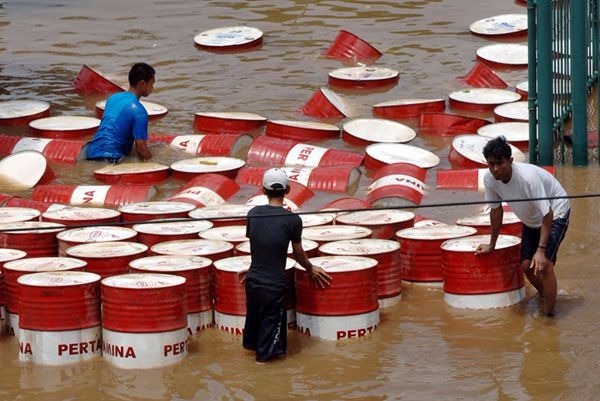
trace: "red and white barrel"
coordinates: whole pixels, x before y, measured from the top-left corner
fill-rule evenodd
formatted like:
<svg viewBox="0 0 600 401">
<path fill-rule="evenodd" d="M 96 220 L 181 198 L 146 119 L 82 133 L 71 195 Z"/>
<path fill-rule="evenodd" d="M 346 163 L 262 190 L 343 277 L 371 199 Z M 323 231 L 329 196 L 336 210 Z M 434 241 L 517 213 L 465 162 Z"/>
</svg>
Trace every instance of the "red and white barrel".
<svg viewBox="0 0 600 401">
<path fill-rule="evenodd" d="M 450 151 L 448 157 L 450 161 L 454 166 L 468 168 L 478 168 L 487 167 L 487 162 L 483 154 L 483 150 L 485 146 L 491 139 L 480 135 L 460 135 L 453 139 Z M 513 160 L 519 162 L 525 162 L 526 159 L 524 153 L 514 146 L 509 144 L 511 148 Z"/>
<path fill-rule="evenodd" d="M 301 110 L 303 114 L 316 118 L 335 119 L 341 119 L 349 116 L 350 112 L 344 100 L 331 90 L 327 88 L 318 88 L 303 106 Z"/>
<path fill-rule="evenodd" d="M 366 41 L 351 32 L 341 29 L 336 37 L 324 54 L 331 57 L 339 59 L 357 61 L 374 61 L 383 55 L 382 53 Z"/>
<path fill-rule="evenodd" d="M 490 170 L 486 168 L 472 168 L 470 169 L 459 169 L 437 170 L 436 173 L 436 188 L 441 189 L 454 189 L 475 190 L 484 191 L 484 177 L 486 172 Z"/>
<path fill-rule="evenodd" d="M 488 138 L 493 139 L 500 136 L 504 136 L 507 142 L 519 148 L 527 148 L 529 141 L 529 126 L 528 122 L 499 122 L 484 126 L 478 129 L 477 134 Z"/>
<path fill-rule="evenodd" d="M 171 148 L 195 155 L 204 156 L 227 156 L 245 158 L 253 137 L 247 134 L 193 134 L 191 135 L 150 135 L 149 139 L 149 143 L 160 142 L 168 144 Z"/>
<path fill-rule="evenodd" d="M 488 17 L 478 20 L 469 25 L 469 30 L 473 33 L 479 35 L 497 37 L 508 37 L 525 35 L 528 29 L 527 14 L 503 14 Z"/>
<path fill-rule="evenodd" d="M 0 207 L 0 224 L 20 222 L 24 221 L 28 221 L 39 220 L 41 213 L 39 210 L 31 208 L 19 207 Z"/>
<path fill-rule="evenodd" d="M 315 241 L 309 240 L 303 238 L 301 241 L 303 249 L 309 258 L 318 256 L 318 250 L 319 244 Z M 250 241 L 245 241 L 238 244 L 235 248 L 236 254 L 243 255 L 251 255 Z M 287 254 L 292 257 L 293 249 L 291 243 L 288 245 Z"/>
<path fill-rule="evenodd" d="M 59 272 L 43 272 L 24 275 L 17 279 L 20 302 L 19 321 L 19 360 L 42 365 L 62 365 L 90 360 L 101 356 L 101 325 L 100 276 L 88 272 L 63 271 Z"/>
<path fill-rule="evenodd" d="M 129 271 L 129 262 L 136 259 L 146 256 L 148 249 L 146 245 L 134 242 L 126 241 L 108 241 L 106 242 L 96 242 L 86 243 L 70 247 L 66 251 L 67 256 L 80 259 L 87 262 L 86 271 L 92 272 L 97 274 L 104 278 L 125 273 Z"/>
<path fill-rule="evenodd" d="M 402 280 L 414 283 L 423 283 L 434 284 L 443 282 L 443 276 L 441 260 L 442 256 L 441 245 L 446 240 L 465 237 L 476 234 L 475 228 L 456 225 L 438 224 L 432 225 L 422 225 L 418 227 L 408 228 L 400 230 L 395 234 L 400 246 L 400 271 Z"/>
<path fill-rule="evenodd" d="M 74 228 L 62 231 L 56 235 L 58 242 L 58 256 L 66 256 L 67 249 L 74 246 L 89 243 L 122 241 L 137 242 L 138 233 L 134 230 L 130 228 L 114 226 L 90 226 L 88 227 Z"/>
<path fill-rule="evenodd" d="M 39 184 L 46 184 L 54 180 L 55 175 L 43 154 L 36 151 L 22 151 L 10 155 L 0 160 L 0 178 L 4 188 L 9 188 L 15 192 L 32 188 Z"/>
<path fill-rule="evenodd" d="M 332 149 L 298 142 L 291 140 L 262 136 L 255 138 L 248 152 L 247 165 L 280 166 L 307 167 L 351 165 L 358 168 L 362 163 L 363 159 L 363 155 L 354 152 Z"/>
<path fill-rule="evenodd" d="M 86 65 L 83 65 L 74 82 L 75 89 L 81 92 L 88 93 L 108 93 L 124 91 L 125 89 L 121 86 L 111 81 L 110 79 L 100 72 Z"/>
<path fill-rule="evenodd" d="M 57 256 L 58 252 L 58 242 L 56 237 L 59 232 L 64 230 L 65 226 L 61 224 L 49 222 L 26 221 L 24 222 L 8 223 L 0 225 L 0 247 L 5 248 L 18 249 L 27 253 L 28 257 Z"/>
<path fill-rule="evenodd" d="M 246 225 L 232 225 L 230 226 L 213 227 L 199 233 L 198 236 L 203 239 L 214 240 L 226 241 L 232 243 L 234 246 L 238 244 L 248 240 L 246 236 Z"/>
<path fill-rule="evenodd" d="M 194 127 L 200 131 L 207 133 L 246 133 L 262 129 L 266 123 L 267 118 L 257 114 L 244 112 L 197 112 L 194 116 Z"/>
<path fill-rule="evenodd" d="M 265 134 L 268 136 L 286 139 L 310 141 L 313 140 L 318 140 L 335 139 L 339 137 L 340 133 L 340 128 L 334 125 L 325 123 L 304 121 L 270 120 L 268 120 L 266 126 Z"/>
<path fill-rule="evenodd" d="M 475 133 L 479 127 L 489 124 L 490 122 L 484 119 L 455 115 L 457 114 L 428 112 L 420 114 L 419 127 L 420 133 L 431 135 L 453 135 L 469 133 Z"/>
<path fill-rule="evenodd" d="M 480 62 L 476 62 L 475 66 L 471 69 L 463 79 L 466 83 L 472 87 L 479 88 L 495 88 L 504 89 L 508 87 L 508 84 L 503 80 L 490 68 L 484 64 Z"/>
<path fill-rule="evenodd" d="M 167 199 L 168 201 L 183 202 L 192 204 L 198 207 L 217 206 L 225 204 L 227 200 L 237 193 L 240 188 L 236 182 L 221 174 L 207 173 L 196 176 L 186 184 L 176 193 Z"/>
<path fill-rule="evenodd" d="M 493 109 L 494 119 L 497 123 L 504 122 L 529 122 L 529 110 L 527 101 L 518 101 L 500 105 Z"/>
<path fill-rule="evenodd" d="M 257 28 L 246 26 L 232 26 L 226 27 L 216 28 L 204 31 L 196 35 L 194 38 L 195 45 L 201 49 L 213 51 L 227 51 L 245 49 L 260 45 L 263 40 L 263 32 Z"/>
<path fill-rule="evenodd" d="M 237 158 L 216 156 L 207 156 L 203 157 L 189 159 L 179 160 L 170 165 L 173 177 L 180 179 L 187 180 L 193 179 L 199 175 L 208 173 L 221 174 L 231 179 L 234 179 L 240 169 L 245 165 L 245 161 Z"/>
<path fill-rule="evenodd" d="M 82 156 L 82 149 L 86 142 L 80 140 L 54 139 L 47 138 L 19 137 L 4 135 L 0 135 L 0 155 L 4 156 L 23 151 L 36 151 L 42 153 L 50 162 L 65 164 L 75 164 Z"/>
<path fill-rule="evenodd" d="M 426 169 L 407 163 L 395 163 L 386 165 L 378 169 L 373 178 L 373 182 L 367 187 L 367 201 L 374 205 L 381 205 L 385 207 L 393 205 L 397 206 L 408 203 L 419 205 L 423 197 L 426 193 L 427 187 L 425 183 Z"/>
<path fill-rule="evenodd" d="M 94 171 L 94 177 L 101 182 L 108 184 L 155 184 L 163 181 L 168 178 L 170 171 L 168 166 L 152 162 L 144 162 L 142 163 L 124 163 L 108 165 Z"/>
<path fill-rule="evenodd" d="M 183 360 L 187 353 L 187 303 L 184 277 L 173 275 L 148 273 L 138 274 L 131 273 L 106 278 L 101 281 L 102 315 L 102 350 L 104 360 L 114 366 L 124 369 L 145 369 L 162 367 Z"/>
<path fill-rule="evenodd" d="M 439 157 L 433 153 L 419 147 L 405 144 L 393 143 L 376 143 L 368 146 L 365 150 L 365 166 L 370 169 L 376 170 L 388 164 L 403 163 L 412 164 L 425 169 L 433 167 L 438 165 L 440 161 Z"/>
<path fill-rule="evenodd" d="M 184 202 L 164 201 L 153 201 L 149 202 L 130 203 L 120 206 L 118 210 L 121 212 L 123 222 L 140 222 L 160 219 L 179 218 L 184 218 L 188 217 L 188 213 L 196 207 L 192 204 Z"/>
<path fill-rule="evenodd" d="M 225 241 L 218 240 L 196 239 L 191 239 L 187 240 L 180 240 L 168 241 L 156 244 L 150 248 L 151 254 L 156 255 L 194 256 L 201 256 L 209 258 L 214 262 L 218 260 L 234 256 L 233 255 L 233 244 Z"/>
<path fill-rule="evenodd" d="M 421 114 L 427 112 L 443 112 L 446 107 L 445 99 L 431 99 L 409 98 L 407 99 L 403 99 L 393 100 L 375 104 L 372 108 L 372 114 L 378 117 L 395 120 L 396 119 L 404 119 L 417 117 Z"/>
<path fill-rule="evenodd" d="M 117 223 L 121 221 L 121 213 L 117 210 L 105 208 L 67 206 L 63 208 L 52 208 L 43 213 L 41 216 L 42 221 L 54 222 L 62 224 L 67 227 L 71 226 L 90 225 L 100 225 L 108 223 Z"/>
<path fill-rule="evenodd" d="M 361 239 L 357 240 L 334 241 L 324 244 L 319 247 L 319 254 L 323 256 L 362 256 L 374 259 L 378 262 L 376 267 L 377 277 L 377 291 L 379 307 L 385 308 L 396 304 L 400 301 L 402 292 L 401 263 L 399 250 L 400 246 L 397 241 L 382 239 Z"/>
<path fill-rule="evenodd" d="M 372 89 L 392 86 L 397 85 L 399 78 L 399 71 L 384 67 L 368 66 L 358 66 L 354 67 L 349 67 L 341 68 L 331 71 L 328 75 L 328 85 L 344 88 L 365 89 Z"/>
<path fill-rule="evenodd" d="M 168 109 L 166 107 L 159 104 L 145 101 L 140 101 L 140 102 L 148 114 L 148 120 L 155 120 L 165 116 L 168 112 Z M 96 114 L 97 118 L 101 119 L 103 115 L 105 108 L 106 104 L 106 100 L 101 100 L 103 101 L 98 101 L 95 105 Z"/>
<path fill-rule="evenodd" d="M 494 66 L 507 67 L 525 67 L 528 63 L 528 46 L 526 45 L 515 43 L 498 43 L 494 44 L 486 45 L 477 49 L 476 53 L 477 59 Z"/>
<path fill-rule="evenodd" d="M 12 126 L 25 125 L 34 120 L 50 116 L 50 105 L 48 102 L 35 100 L 13 100 L 11 101 L 4 101 L 0 102 L 0 125 L 5 126 Z"/>
<path fill-rule="evenodd" d="M 316 242 L 320 245 L 329 242 L 343 240 L 349 240 L 367 238 L 371 236 L 372 230 L 369 228 L 361 226 L 343 225 L 327 225 L 323 226 L 305 227 L 302 232 L 302 238 L 312 240 Z"/>
<path fill-rule="evenodd" d="M 136 224 L 132 227 L 138 234 L 138 242 L 145 244 L 150 248 L 157 243 L 176 240 L 191 239 L 196 239 L 200 233 L 211 228 L 214 225 L 209 221 L 197 221 L 191 220 L 175 219 L 175 222 L 163 221 L 151 222 L 140 224 Z"/>
<path fill-rule="evenodd" d="M 186 279 L 185 286 L 187 309 L 187 329 L 188 335 L 193 335 L 213 326 L 214 322 L 213 317 L 213 304 L 211 291 L 212 279 L 211 268 L 212 262 L 209 258 L 194 256 L 153 256 L 137 259 L 130 262 L 130 271 L 133 273 L 147 273 L 172 274 L 184 277 Z"/>
<path fill-rule="evenodd" d="M 296 211 L 307 201 L 314 196 L 313 191 L 303 185 L 290 180 L 289 184 L 290 190 L 283 199 L 283 207 L 291 211 Z M 267 196 L 261 190 L 258 195 L 253 196 L 247 200 L 246 204 L 251 206 L 264 205 L 269 203 Z"/>
<path fill-rule="evenodd" d="M 467 216 L 457 219 L 456 225 L 474 227 L 479 235 L 484 235 L 491 234 L 491 229 L 490 214 L 489 213 L 484 213 Z M 522 229 L 522 222 L 512 211 L 503 211 L 503 220 L 500 229 L 500 234 L 510 235 L 521 238 Z"/>
<path fill-rule="evenodd" d="M 76 116 L 55 116 L 53 117 L 48 117 L 31 121 L 29 125 L 30 130 L 33 135 L 46 138 L 77 139 L 93 135 L 100 125 L 100 120 L 92 117 Z"/>
<path fill-rule="evenodd" d="M 31 257 L 29 254 L 27 258 L 13 260 L 4 263 L 2 271 L 4 279 L 7 319 L 6 323 L 9 335 L 18 336 L 19 332 L 19 324 L 20 302 L 19 289 L 17 281 L 19 277 L 32 273 L 43 272 L 70 271 L 83 271 L 87 265 L 85 261 L 73 258 L 63 257 Z"/>
<path fill-rule="evenodd" d="M 351 120 L 343 124 L 342 131 L 342 139 L 350 144 L 357 146 L 365 146 L 374 143 L 401 143 L 408 142 L 416 137 L 416 132 L 408 126 L 398 122 L 382 119 L 359 118 Z"/>
<path fill-rule="evenodd" d="M 63 185 L 54 184 L 50 185 L 38 185 L 32 192 L 31 199 L 35 201 L 76 205 L 96 206 L 101 207 L 116 207 L 127 203 L 142 202 L 147 201 L 154 196 L 156 192 L 156 187 L 149 185 L 126 185 L 122 184 L 108 185 Z"/>
<path fill-rule="evenodd" d="M 441 246 L 442 252 L 442 264 L 444 284 L 444 299 L 446 303 L 455 308 L 468 309 L 484 309 L 508 306 L 519 302 L 524 298 L 525 292 L 523 272 L 520 267 L 520 239 L 514 236 L 500 235 L 497 241 L 495 250 L 490 254 L 482 255 L 475 255 L 475 251 L 480 244 L 489 243 L 490 235 L 477 235 L 468 237 L 445 241 Z"/>
<path fill-rule="evenodd" d="M 512 91 L 503 89 L 483 88 L 470 88 L 453 92 L 449 94 L 449 104 L 452 108 L 473 111 L 480 111 L 485 112 L 492 111 L 497 106 L 503 104 L 520 100 L 520 95 Z"/>
<path fill-rule="evenodd" d="M 190 218 L 195 219 L 211 221 L 215 227 L 221 226 L 245 224 L 248 211 L 254 206 L 247 205 L 227 204 L 221 204 L 223 205 L 208 206 L 195 209 L 188 214 Z"/>
<path fill-rule="evenodd" d="M 297 330 L 304 335 L 312 336 L 328 340 L 343 340 L 363 337 L 372 333 L 379 325 L 379 309 L 377 291 L 377 261 L 371 258 L 359 256 L 324 256 L 311 259 L 311 263 L 325 270 L 332 278 L 331 284 L 325 288 L 316 288 L 308 273 L 300 266 L 296 266 L 296 320 Z"/>
<path fill-rule="evenodd" d="M 64 207 L 64 205 L 36 201 L 28 199 L 21 198 L 17 196 L 13 196 L 4 194 L 0 194 L 0 198 L 2 198 L 3 207 L 21 207 L 35 209 L 42 213 L 54 207 Z"/>
<path fill-rule="evenodd" d="M 523 81 L 518 83 L 515 85 L 515 91 L 521 95 L 523 101 L 528 99 L 528 95 L 529 89 L 528 91 L 529 86 L 529 82 L 527 81 Z"/>
<path fill-rule="evenodd" d="M 0 248 L 0 335 L 5 333 L 7 321 L 6 299 L 5 290 L 3 267 L 4 263 L 14 260 L 25 258 L 27 254 L 21 250 L 4 248 Z"/>
<path fill-rule="evenodd" d="M 412 212 L 396 209 L 373 209 L 346 213 L 341 213 L 336 216 L 335 221 L 343 227 L 344 225 L 353 227 L 356 226 L 367 228 L 372 232 L 371 237 L 378 239 L 394 239 L 396 231 L 405 228 L 413 227 L 415 216 Z"/>
<path fill-rule="evenodd" d="M 360 170 L 356 167 L 350 166 L 323 166 L 314 168 L 304 167 L 284 167 L 283 169 L 286 173 L 289 180 L 300 184 L 312 190 L 318 190 L 336 192 L 344 192 L 353 193 L 356 191 L 361 174 Z M 262 180 L 264 173 L 269 167 L 243 167 L 238 173 L 235 180 L 240 184 L 248 184 L 262 187 Z"/>
</svg>

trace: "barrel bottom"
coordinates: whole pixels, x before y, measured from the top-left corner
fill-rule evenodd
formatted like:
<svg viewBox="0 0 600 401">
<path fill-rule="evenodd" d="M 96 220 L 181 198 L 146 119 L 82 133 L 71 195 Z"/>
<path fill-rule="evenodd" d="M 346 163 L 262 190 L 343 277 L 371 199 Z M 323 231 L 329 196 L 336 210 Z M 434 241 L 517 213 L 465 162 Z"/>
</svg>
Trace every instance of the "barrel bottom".
<svg viewBox="0 0 600 401">
<path fill-rule="evenodd" d="M 211 309 L 206 311 L 192 313 L 188 313 L 187 318 L 188 325 L 187 328 L 188 335 L 193 336 L 191 335 L 197 334 L 209 328 L 214 326 L 213 310 Z"/>
<path fill-rule="evenodd" d="M 312 315 L 296 312 L 296 320 L 297 330 L 303 334 L 329 340 L 340 340 L 364 337 L 372 333 L 380 323 L 379 309 L 371 312 L 356 315 L 338 316 L 320 316 Z"/>
<path fill-rule="evenodd" d="M 187 327 L 171 331 L 155 333 L 130 333 L 118 332 L 103 328 L 102 331 L 102 353 L 104 360 L 114 366 L 124 369 L 143 369 L 163 367 L 175 363 L 180 362 L 187 354 L 188 349 L 187 344 Z"/>
<path fill-rule="evenodd" d="M 397 304 L 401 301 L 402 295 L 403 294 L 399 294 L 399 295 L 388 297 L 382 297 L 378 298 L 378 303 L 380 308 L 388 308 Z"/>
<path fill-rule="evenodd" d="M 32 362 L 36 364 L 56 366 L 81 362 L 97 358 L 101 356 L 101 328 L 99 325 L 94 327 L 75 330 L 61 331 L 46 331 L 34 330 L 19 328 L 19 360 L 23 362 Z"/>
<path fill-rule="evenodd" d="M 444 293 L 444 301 L 449 305 L 455 308 L 464 309 L 487 309 L 505 307 L 515 304 L 524 299 L 526 291 L 524 286 L 520 288 L 515 290 L 499 293 L 489 294 L 467 295 Z"/>
</svg>

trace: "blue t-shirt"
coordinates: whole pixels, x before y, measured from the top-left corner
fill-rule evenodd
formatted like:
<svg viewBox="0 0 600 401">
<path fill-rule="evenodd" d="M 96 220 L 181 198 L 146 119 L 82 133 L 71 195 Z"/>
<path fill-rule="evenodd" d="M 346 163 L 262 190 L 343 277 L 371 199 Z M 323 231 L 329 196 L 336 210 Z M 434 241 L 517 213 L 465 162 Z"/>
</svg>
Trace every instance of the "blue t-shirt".
<svg viewBox="0 0 600 401">
<path fill-rule="evenodd" d="M 113 159 L 120 159 L 131 151 L 134 141 L 138 139 L 147 140 L 148 113 L 135 94 L 128 92 L 120 92 L 109 97 L 106 103 L 102 119 L 99 127 L 88 147 L 87 154 L 88 159 L 106 158 Z"/>
</svg>

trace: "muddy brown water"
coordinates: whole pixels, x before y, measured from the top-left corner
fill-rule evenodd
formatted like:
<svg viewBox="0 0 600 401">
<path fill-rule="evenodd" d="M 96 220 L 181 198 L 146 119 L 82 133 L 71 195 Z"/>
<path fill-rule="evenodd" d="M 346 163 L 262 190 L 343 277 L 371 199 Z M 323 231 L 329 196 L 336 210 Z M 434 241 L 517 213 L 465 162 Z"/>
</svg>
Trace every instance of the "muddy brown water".
<svg viewBox="0 0 600 401">
<path fill-rule="evenodd" d="M 353 117 L 370 117 L 373 103 L 405 97 L 446 97 L 449 92 L 464 87 L 458 77 L 465 75 L 474 63 L 476 48 L 494 41 L 469 34 L 469 23 L 491 15 L 526 12 L 525 8 L 510 1 L 433 0 L 429 1 L 182 1 L 0 0 L 0 100 L 32 98 L 51 102 L 53 115 L 94 115 L 94 104 L 105 96 L 82 97 L 73 90 L 72 82 L 84 62 L 123 83 L 130 64 L 144 60 L 157 68 L 155 92 L 146 100 L 168 106 L 169 115 L 150 124 L 151 133 L 194 134 L 193 116 L 196 111 L 248 111 L 274 119 L 307 120 L 298 111 L 316 88 L 327 85 L 327 72 L 345 64 L 321 56 L 340 29 L 348 29 L 385 53 L 375 64 L 400 70 L 400 84 L 384 91 L 337 91 L 349 103 Z M 600 396 L 597 306 L 600 300 L 597 243 L 600 221 L 597 197 L 573 200 L 572 223 L 560 252 L 557 270 L 559 281 L 558 317 L 550 321 L 539 316 L 538 301 L 529 287 L 525 301 L 513 307 L 480 311 L 457 310 L 445 305 L 440 287 L 405 286 L 401 303 L 382 311 L 380 327 L 369 337 L 333 343 L 290 332 L 288 358 L 263 366 L 255 365 L 253 356 L 242 350 L 240 338 L 211 328 L 190 340 L 188 356 L 182 363 L 154 370 L 130 371 L 115 369 L 101 360 L 62 367 L 46 367 L 18 362 L 16 338 L 0 337 L 0 400 L 357 400 L 593 400 Z M 210 53 L 193 47 L 193 35 L 210 28 L 247 24 L 265 31 L 263 46 L 249 51 L 227 54 Z M 557 175 L 570 194 L 598 193 L 600 173 L 597 167 L 579 168 L 557 166 Z M 92 183 L 97 163 L 81 162 L 75 167 L 55 165 L 59 183 Z M 480 192 L 435 191 L 434 172 L 428 175 L 430 190 L 423 203 L 481 200 Z M 451 167 L 447 159 L 451 138 L 419 135 L 410 144 L 425 147 L 441 157 L 440 169 Z M 417 213 L 448 222 L 475 211 L 477 206 L 423 208 Z M 183 157 L 176 152 L 159 146 L 153 148 L 157 162 L 168 164 Z M 526 70 L 518 69 L 498 72 L 511 86 L 526 79 Z M 182 182 L 170 180 L 158 186 L 157 199 L 163 199 L 181 187 Z M 302 210 L 315 210 L 336 197 L 323 193 L 310 200 Z M 24 127 L 1 127 L 0 134 L 29 135 Z M 323 144 L 341 149 L 358 150 L 337 139 Z M 362 197 L 371 177 L 364 173 L 356 195 Z M 244 188 L 233 202 L 242 203 L 256 188 Z M 28 197 L 27 190 L 16 193 Z"/>
</svg>

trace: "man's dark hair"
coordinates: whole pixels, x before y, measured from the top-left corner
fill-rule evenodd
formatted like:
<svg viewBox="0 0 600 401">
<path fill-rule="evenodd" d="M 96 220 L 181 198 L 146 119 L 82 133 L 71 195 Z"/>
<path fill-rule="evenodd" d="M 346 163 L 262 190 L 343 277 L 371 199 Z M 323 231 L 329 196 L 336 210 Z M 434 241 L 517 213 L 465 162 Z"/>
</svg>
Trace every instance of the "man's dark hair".
<svg viewBox="0 0 600 401">
<path fill-rule="evenodd" d="M 489 141 L 485 146 L 483 150 L 483 154 L 486 159 L 491 156 L 493 156 L 497 159 L 510 159 L 512 156 L 512 151 L 509 145 L 506 140 L 503 136 L 499 136 Z"/>
<path fill-rule="evenodd" d="M 284 197 L 286 193 L 287 188 L 283 188 L 280 184 L 274 184 L 271 186 L 275 188 L 269 189 L 265 188 L 265 191 L 268 198 L 275 198 Z"/>
<path fill-rule="evenodd" d="M 148 82 L 155 76 L 155 72 L 154 68 L 149 65 L 145 63 L 140 62 L 133 65 L 130 70 L 128 75 L 128 79 L 129 83 L 134 88 L 140 81 L 144 81 Z"/>
</svg>

